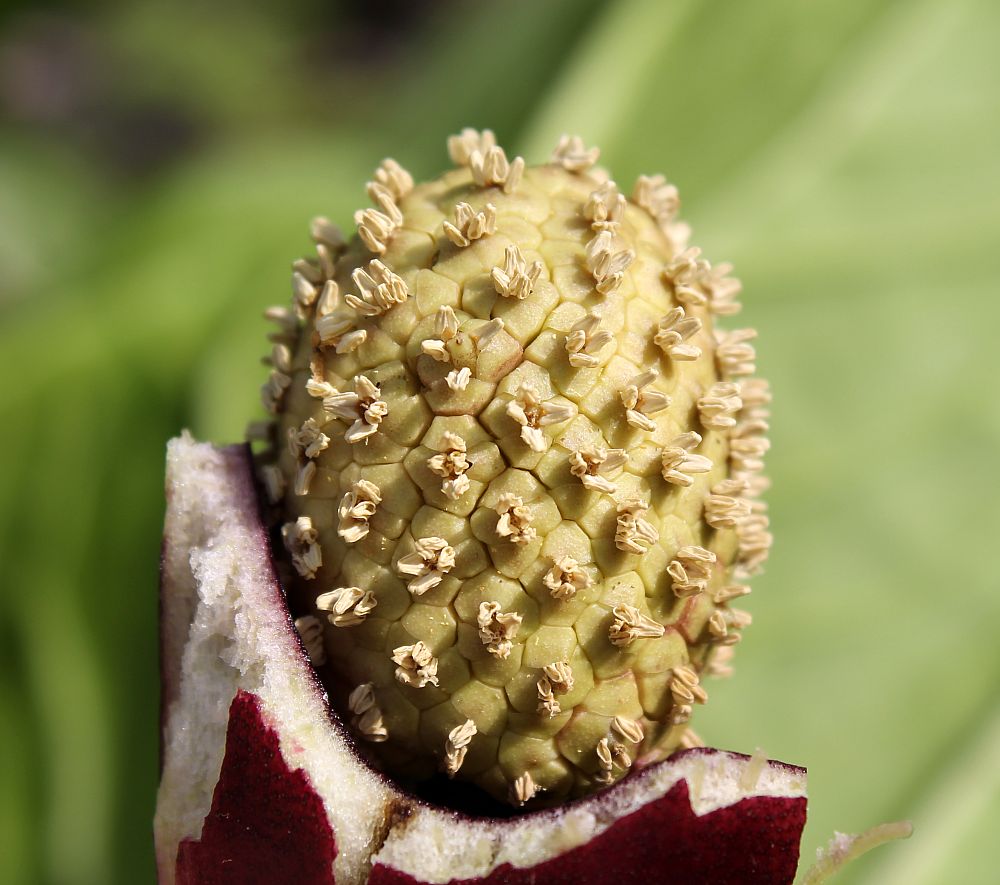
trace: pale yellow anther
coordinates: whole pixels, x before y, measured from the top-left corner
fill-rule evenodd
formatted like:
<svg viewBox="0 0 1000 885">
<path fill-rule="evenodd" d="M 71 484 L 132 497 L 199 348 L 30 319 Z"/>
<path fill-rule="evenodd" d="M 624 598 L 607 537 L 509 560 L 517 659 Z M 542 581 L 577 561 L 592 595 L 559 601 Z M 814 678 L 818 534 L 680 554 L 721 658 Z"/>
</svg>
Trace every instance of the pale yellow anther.
<svg viewBox="0 0 1000 885">
<path fill-rule="evenodd" d="M 287 308 L 282 306 L 272 306 L 265 310 L 263 316 L 269 322 L 275 324 L 278 328 L 277 332 L 269 334 L 269 340 L 294 345 L 297 339 L 299 328 L 299 320 L 295 314 Z"/>
<path fill-rule="evenodd" d="M 751 502 L 743 496 L 748 486 L 744 479 L 727 479 L 715 485 L 705 500 L 705 521 L 715 529 L 734 528 L 751 514 Z"/>
<path fill-rule="evenodd" d="M 702 441 L 701 436 L 693 431 L 676 436 L 661 452 L 662 476 L 667 482 L 685 487 L 691 486 L 693 482 L 692 474 L 703 474 L 709 472 L 713 466 L 711 460 L 705 456 L 692 453 L 692 449 L 696 448 Z"/>
<path fill-rule="evenodd" d="M 738 630 L 742 630 L 751 625 L 753 620 L 751 614 L 744 610 L 733 608 L 728 608 L 724 610 L 727 623 L 730 629 Z"/>
<path fill-rule="evenodd" d="M 329 314 L 318 318 L 315 323 L 316 332 L 319 339 L 319 343 L 322 348 L 332 348 L 339 354 L 352 352 L 367 340 L 367 330 L 356 328 L 356 319 L 350 316 L 333 314 Z"/>
<path fill-rule="evenodd" d="M 321 293 L 317 302 L 315 310 L 317 316 L 322 316 L 334 309 L 339 303 L 339 289 L 332 279 L 336 272 L 336 261 L 339 250 L 335 250 L 321 243 L 316 245 L 316 259 L 320 272 L 320 278 L 324 281 Z M 328 283 L 334 283 L 333 289 L 329 287 Z"/>
<path fill-rule="evenodd" d="M 503 148 L 494 145 L 482 151 L 475 149 L 469 154 L 468 163 L 475 183 L 481 187 L 500 186 L 505 194 L 514 193 L 520 181 L 526 164 L 522 157 L 517 157 L 509 163 Z"/>
<path fill-rule="evenodd" d="M 672 675 L 669 685 L 674 703 L 674 708 L 671 715 L 671 720 L 674 725 L 684 724 L 689 721 L 694 703 L 702 704 L 707 703 L 708 695 L 700 685 L 698 676 L 694 669 L 686 665 L 673 668 Z"/>
<path fill-rule="evenodd" d="M 739 385 L 733 382 L 715 382 L 697 401 L 697 406 L 701 423 L 707 428 L 717 430 L 726 429 L 736 425 L 736 415 L 742 407 L 742 402 Z"/>
<path fill-rule="evenodd" d="M 613 764 L 618 767 L 624 770 L 628 770 L 632 764 L 632 758 L 625 746 L 617 742 L 613 742 L 610 746 L 612 756 Z"/>
<path fill-rule="evenodd" d="M 563 134 L 551 156 L 551 162 L 571 172 L 578 173 L 586 171 L 596 163 L 600 155 L 600 150 L 596 147 L 586 148 L 582 139 L 578 136 L 572 136 Z"/>
<path fill-rule="evenodd" d="M 369 531 L 369 522 L 382 498 L 379 487 L 367 480 L 357 480 L 343 497 L 338 509 L 338 534 L 347 544 L 354 544 L 366 537 Z"/>
<path fill-rule="evenodd" d="M 331 222 L 327 217 L 317 216 L 310 222 L 310 237 L 318 245 L 323 246 L 332 252 L 337 252 L 342 249 L 346 242 L 345 238 L 339 227 Z"/>
<path fill-rule="evenodd" d="M 518 806 L 522 806 L 536 795 L 539 789 L 531 776 L 530 772 L 525 772 L 515 779 L 511 787 L 511 801 Z"/>
<path fill-rule="evenodd" d="M 728 263 L 721 263 L 708 271 L 702 281 L 702 287 L 707 293 L 708 307 L 711 312 L 720 316 L 733 316 L 741 310 L 741 305 L 737 299 L 742 289 L 742 284 L 738 279 L 728 276 L 732 269 L 732 265 Z"/>
<path fill-rule="evenodd" d="M 525 545 L 536 539 L 537 534 L 536 529 L 531 525 L 532 515 L 530 507 L 526 505 L 521 497 L 511 493 L 504 493 L 499 498 L 494 508 L 499 516 L 495 531 L 500 538 L 505 538 L 518 545 Z"/>
<path fill-rule="evenodd" d="M 686 249 L 671 260 L 663 271 L 664 281 L 670 285 L 677 301 L 689 307 L 703 307 L 707 305 L 709 296 L 703 287 L 711 272 L 711 265 L 700 257 L 701 251 L 697 246 Z"/>
<path fill-rule="evenodd" d="M 596 753 L 601 772 L 597 777 L 597 780 L 602 783 L 609 784 L 613 781 L 612 769 L 614 764 L 610 744 L 607 738 L 602 738 L 596 745 Z"/>
<path fill-rule="evenodd" d="M 765 420 L 769 415 L 769 406 L 772 399 L 769 384 L 765 379 L 751 378 L 743 381 L 740 386 L 740 392 L 742 403 L 741 419 L 760 419 Z"/>
<path fill-rule="evenodd" d="M 356 211 L 354 219 L 359 237 L 369 251 L 378 254 L 384 253 L 392 236 L 402 221 L 402 215 L 392 202 L 390 207 L 395 208 L 395 212 L 385 210 L 388 206 L 383 205 L 382 210 L 371 208 Z"/>
<path fill-rule="evenodd" d="M 262 466 L 260 473 L 262 483 L 269 503 L 273 505 L 278 503 L 283 499 L 287 485 L 285 477 L 278 465 L 271 464 Z"/>
<path fill-rule="evenodd" d="M 516 612 L 503 612 L 499 603 L 495 602 L 481 602 L 476 619 L 479 629 L 479 638 L 489 653 L 501 659 L 505 659 L 509 657 L 516 636 L 523 619 L 521 615 Z"/>
<path fill-rule="evenodd" d="M 575 324 L 567 335 L 565 342 L 565 348 L 569 355 L 568 359 L 571 365 L 577 368 L 594 368 L 600 364 L 599 352 L 613 340 L 613 336 L 605 329 L 600 328 L 601 318 L 593 313 L 589 313 Z"/>
<path fill-rule="evenodd" d="M 377 181 L 369 181 L 366 186 L 366 190 L 369 197 L 376 205 L 379 212 L 390 221 L 393 231 L 403 223 L 403 215 L 396 202 L 396 197 L 391 188 Z"/>
<path fill-rule="evenodd" d="M 284 545 L 298 574 L 306 579 L 313 579 L 322 564 L 322 550 L 318 542 L 319 538 L 318 532 L 309 516 L 300 516 L 293 522 L 285 523 L 282 527 L 282 537 Z"/>
<path fill-rule="evenodd" d="M 453 777 L 461 767 L 467 754 L 468 747 L 472 738 L 479 732 L 473 720 L 467 719 L 465 723 L 454 728 L 449 732 L 445 744 L 445 755 L 444 768 L 449 777 Z"/>
<path fill-rule="evenodd" d="M 392 661 L 396 664 L 395 677 L 401 683 L 417 688 L 422 688 L 429 684 L 437 686 L 438 682 L 437 671 L 439 662 L 425 643 L 419 641 L 411 645 L 406 645 L 395 648 L 392 653 Z"/>
<path fill-rule="evenodd" d="M 712 574 L 712 566 L 718 561 L 715 553 L 699 546 L 689 545 L 680 548 L 667 568 L 667 573 L 672 579 L 672 591 L 679 597 L 690 596 L 705 591 Z"/>
<path fill-rule="evenodd" d="M 421 346 L 422 352 L 430 356 L 437 361 L 447 363 L 453 358 L 447 348 L 447 343 L 457 335 L 459 328 L 458 317 L 450 306 L 445 306 L 440 307 L 435 317 L 435 330 L 436 338 L 423 341 Z"/>
<path fill-rule="evenodd" d="M 734 671 L 731 663 L 735 653 L 734 647 L 730 645 L 718 645 L 712 651 L 705 669 L 705 675 L 715 678 L 730 678 Z"/>
<path fill-rule="evenodd" d="M 624 449 L 608 449 L 598 446 L 586 446 L 572 453 L 569 461 L 571 474 L 579 478 L 586 489 L 613 495 L 617 486 L 603 475 L 622 469 L 627 461 L 627 455 Z"/>
<path fill-rule="evenodd" d="M 757 334 L 756 330 L 751 328 L 745 328 L 726 332 L 717 330 L 715 334 L 716 344 L 716 359 L 720 372 L 726 377 L 731 378 L 752 375 L 756 370 L 755 360 L 756 356 L 755 348 L 750 342 L 756 338 Z"/>
<path fill-rule="evenodd" d="M 543 667 L 543 673 L 551 685 L 554 692 L 558 694 L 566 694 L 573 690 L 574 684 L 574 679 L 571 666 L 567 661 L 561 661 L 548 664 Z"/>
<path fill-rule="evenodd" d="M 506 409 L 507 415 L 521 426 L 520 436 L 523 442 L 536 452 L 548 451 L 551 441 L 542 431 L 544 427 L 565 422 L 577 414 L 577 407 L 570 402 L 557 403 L 551 400 L 543 400 L 533 387 L 528 384 L 521 384 L 514 399 L 509 402 Z"/>
<path fill-rule="evenodd" d="M 336 310 L 340 305 L 341 301 L 339 284 L 334 279 L 328 279 L 324 284 L 316 304 L 316 318 L 322 318 L 328 316 Z M 334 268 L 330 267 L 330 273 L 334 273 Z"/>
<path fill-rule="evenodd" d="M 493 131 L 488 129 L 480 131 L 473 128 L 464 128 L 459 134 L 448 137 L 447 144 L 448 152 L 452 162 L 459 166 L 469 165 L 473 153 L 487 154 L 497 143 Z"/>
<path fill-rule="evenodd" d="M 726 639 L 728 634 L 728 625 L 723 611 L 716 609 L 709 618 L 708 625 L 708 632 L 715 640 L 722 641 Z"/>
<path fill-rule="evenodd" d="M 468 366 L 450 371 L 445 377 L 445 382 L 449 389 L 453 391 L 462 391 L 467 388 L 472 378 L 471 370 Z"/>
<path fill-rule="evenodd" d="M 413 579 L 408 582 L 407 588 L 413 596 L 419 596 L 439 585 L 444 577 L 455 565 L 455 552 L 445 539 L 437 537 L 427 537 L 416 540 L 414 552 L 401 557 L 398 561 L 396 567 L 399 574 Z"/>
<path fill-rule="evenodd" d="M 573 557 L 563 556 L 553 559 L 553 564 L 543 577 L 543 585 L 549 589 L 551 597 L 558 599 L 570 599 L 579 591 L 589 588 L 593 582 L 590 576 Z"/>
<path fill-rule="evenodd" d="M 697 247 L 690 247 L 671 259 L 663 271 L 664 278 L 675 287 L 679 285 L 697 285 L 710 273 L 711 266 L 707 260 L 701 258 L 701 249 Z"/>
<path fill-rule="evenodd" d="M 276 414 L 281 411 L 284 395 L 291 383 L 291 377 L 287 374 L 275 369 L 270 372 L 267 382 L 261 387 L 261 403 L 269 414 Z"/>
<path fill-rule="evenodd" d="M 504 329 L 504 321 L 499 318 L 495 318 L 481 325 L 471 336 L 478 350 L 482 350 L 495 337 Z"/>
<path fill-rule="evenodd" d="M 349 292 L 345 297 L 345 303 L 362 316 L 379 316 L 396 305 L 404 303 L 409 296 L 409 290 L 402 278 L 393 272 L 380 260 L 374 259 L 364 268 L 357 268 L 352 274 L 352 279 L 359 292 L 359 296 Z"/>
<path fill-rule="evenodd" d="M 584 206 L 583 213 L 595 230 L 606 230 L 615 231 L 624 216 L 627 201 L 614 182 L 609 180 L 592 192 Z"/>
<path fill-rule="evenodd" d="M 315 283 L 311 281 L 300 271 L 294 271 L 291 278 L 292 299 L 295 310 L 299 317 L 306 318 L 317 299 L 319 291 Z"/>
<path fill-rule="evenodd" d="M 517 245 L 511 244 L 505 248 L 504 266 L 494 266 L 491 272 L 491 277 L 495 290 L 504 297 L 523 300 L 531 294 L 542 272 L 543 266 L 541 261 L 537 260 L 528 265 Z"/>
<path fill-rule="evenodd" d="M 643 614 L 633 606 L 621 603 L 613 608 L 614 621 L 609 630 L 609 639 L 616 647 L 626 647 L 638 638 L 657 638 L 663 635 L 665 631 L 665 626 Z"/>
<path fill-rule="evenodd" d="M 337 627 L 350 627 L 362 623 L 368 615 L 378 604 L 372 592 L 356 587 L 339 587 L 318 596 L 315 601 L 317 609 L 327 612 L 330 623 Z"/>
<path fill-rule="evenodd" d="M 309 494 L 311 483 L 316 474 L 317 468 L 315 461 L 308 460 L 299 464 L 296 471 L 294 485 L 294 493 L 298 496 L 305 496 Z"/>
<path fill-rule="evenodd" d="M 654 544 L 659 540 L 659 534 L 654 525 L 644 518 L 649 509 L 649 504 L 638 500 L 627 500 L 619 503 L 617 507 L 618 513 L 615 540 L 616 547 L 624 552 L 639 554 L 645 553 L 649 545 Z"/>
<path fill-rule="evenodd" d="M 633 427 L 648 432 L 656 431 L 656 423 L 650 416 L 666 409 L 670 404 L 671 398 L 662 392 L 649 387 L 658 377 L 655 372 L 647 371 L 633 378 L 619 393 L 622 402 L 626 410 L 626 420 Z"/>
<path fill-rule="evenodd" d="M 376 700 L 374 692 L 374 686 L 371 682 L 358 685 L 350 694 L 348 698 L 348 707 L 351 712 L 355 714 L 362 714 L 376 705 Z"/>
<path fill-rule="evenodd" d="M 357 375 L 354 379 L 355 392 L 336 393 L 323 399 L 323 408 L 332 416 L 352 423 L 345 433 L 344 438 L 347 443 L 356 443 L 364 440 L 376 433 L 382 420 L 388 413 L 388 405 L 380 399 L 380 388 L 364 375 Z"/>
<path fill-rule="evenodd" d="M 427 464 L 429 469 L 444 480 L 441 486 L 442 493 L 451 500 L 457 500 L 470 489 L 471 483 L 466 474 L 471 465 L 467 457 L 467 448 L 464 439 L 447 430 L 441 439 L 445 450 L 429 458 Z"/>
<path fill-rule="evenodd" d="M 443 221 L 443 230 L 450 241 L 460 248 L 468 246 L 471 242 L 496 232 L 496 208 L 494 204 L 488 202 L 482 211 L 476 212 L 471 205 L 465 202 L 459 202 L 455 208 L 455 223 Z"/>
<path fill-rule="evenodd" d="M 625 740 L 634 744 L 638 744 L 642 742 L 644 738 L 644 731 L 640 722 L 624 717 L 620 715 L 616 715 L 612 721 L 612 729 L 620 735 Z"/>
<path fill-rule="evenodd" d="M 602 738 L 598 743 L 596 747 L 596 753 L 601 767 L 607 770 L 611 770 L 613 763 L 612 755 L 609 742 L 607 738 Z"/>
<path fill-rule="evenodd" d="M 585 264 L 595 281 L 595 287 L 602 295 L 607 295 L 619 288 L 624 278 L 624 274 L 635 259 L 635 253 L 632 249 L 616 250 L 614 234 L 608 230 L 600 230 L 585 246 Z"/>
<path fill-rule="evenodd" d="M 680 201 L 677 187 L 667 182 L 664 176 L 658 174 L 652 176 L 640 175 L 637 179 L 632 192 L 632 200 L 651 215 L 664 230 L 668 229 L 680 208 Z"/>
<path fill-rule="evenodd" d="M 297 307 L 302 306 L 309 307 L 313 301 L 308 299 L 315 299 L 316 289 L 323 281 L 322 274 L 316 258 L 302 257 L 292 262 L 292 276 L 291 280 L 293 305 Z M 303 305 L 299 303 L 300 296 L 307 302 Z M 300 278 L 305 281 L 305 286 L 302 286 Z"/>
<path fill-rule="evenodd" d="M 768 531 L 769 525 L 768 517 L 762 513 L 752 513 L 737 524 L 738 554 L 735 575 L 739 580 L 757 574 L 768 557 L 773 540 L 772 534 Z"/>
<path fill-rule="evenodd" d="M 413 189 L 414 183 L 413 179 L 409 172 L 402 167 L 394 160 L 390 158 L 385 158 L 374 173 L 374 181 L 387 189 L 397 201 L 403 198 Z"/>
<path fill-rule="evenodd" d="M 304 277 L 309 284 L 310 288 L 315 290 L 315 287 L 320 285 L 323 281 L 323 275 L 315 258 L 297 258 L 292 263 L 292 302 L 296 301 L 298 292 L 298 284 L 295 279 L 296 275 Z"/>
<path fill-rule="evenodd" d="M 742 584 L 726 585 L 712 593 L 712 600 L 718 605 L 723 605 L 734 599 L 751 594 L 751 589 L 748 585 Z"/>
<path fill-rule="evenodd" d="M 348 708 L 354 715 L 352 719 L 352 725 L 368 741 L 376 743 L 385 742 L 388 738 L 388 733 L 383 721 L 382 714 L 376 702 L 373 683 L 365 683 L 356 687 L 351 693 L 348 700 Z"/>
<path fill-rule="evenodd" d="M 289 451 L 293 458 L 301 458 L 314 459 L 328 447 L 330 439 L 327 435 L 323 433 L 315 419 L 307 418 L 299 429 L 288 428 L 287 437 Z"/>
<path fill-rule="evenodd" d="M 556 717 L 562 712 L 561 706 L 555 696 L 552 684 L 547 677 L 543 676 L 536 682 L 536 688 L 538 699 L 536 710 L 539 714 L 552 718 Z"/>
<path fill-rule="evenodd" d="M 740 478 L 746 478 L 747 474 L 759 473 L 764 467 L 764 457 L 770 448 L 770 441 L 764 436 L 743 436 L 742 434 L 748 432 L 748 428 L 741 422 L 734 429 L 734 437 L 730 439 L 730 462 L 734 475 Z M 762 428 L 749 428 L 750 432 L 764 429 Z"/>
<path fill-rule="evenodd" d="M 311 615 L 308 615 L 295 619 L 294 624 L 296 630 L 300 637 L 311 663 L 315 666 L 323 666 L 326 662 L 326 654 L 323 639 L 323 628 L 318 619 Z"/>
<path fill-rule="evenodd" d="M 272 348 L 271 353 L 267 356 L 261 359 L 265 365 L 270 365 L 285 374 L 290 374 L 292 370 L 292 352 L 288 345 L 283 343 L 276 343 Z"/>
<path fill-rule="evenodd" d="M 702 352 L 700 347 L 686 342 L 701 330 L 703 324 L 700 318 L 687 316 L 683 307 L 675 307 L 660 320 L 654 338 L 654 343 L 662 349 L 667 356 L 676 361 L 688 361 L 698 359 Z"/>
</svg>

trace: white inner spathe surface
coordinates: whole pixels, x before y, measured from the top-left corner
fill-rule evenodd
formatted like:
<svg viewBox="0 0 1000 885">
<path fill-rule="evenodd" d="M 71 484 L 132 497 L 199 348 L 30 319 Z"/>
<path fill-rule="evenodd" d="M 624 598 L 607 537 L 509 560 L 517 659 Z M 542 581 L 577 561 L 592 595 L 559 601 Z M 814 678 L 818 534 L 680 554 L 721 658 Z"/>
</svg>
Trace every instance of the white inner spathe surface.
<svg viewBox="0 0 1000 885">
<path fill-rule="evenodd" d="M 426 883 L 445 883 L 452 879 L 483 877 L 505 862 L 517 867 L 530 867 L 601 834 L 618 820 L 666 793 L 682 779 L 688 782 L 691 805 L 696 814 L 703 815 L 751 796 L 798 797 L 806 796 L 806 773 L 780 764 L 715 750 L 686 754 L 657 768 L 640 780 L 627 781 L 559 815 L 540 815 L 494 823 L 466 820 L 444 811 L 422 807 L 404 826 L 390 833 L 376 861 L 403 871 Z"/>
<path fill-rule="evenodd" d="M 230 704 L 238 688 L 258 695 L 265 717 L 279 731 L 282 755 L 290 768 L 303 767 L 324 805 L 337 842 L 336 881 L 362 882 L 368 859 L 374 850 L 373 835 L 382 826 L 389 790 L 355 755 L 328 720 L 323 695 L 317 690 L 284 605 L 276 603 L 268 551 L 261 545 L 255 522 L 256 506 L 235 478 L 223 453 L 186 435 L 169 443 L 167 472 L 169 499 L 166 528 L 174 569 L 168 564 L 164 593 L 191 594 L 193 616 L 183 653 L 179 695 L 167 713 L 164 764 L 155 823 L 158 863 L 163 884 L 174 882 L 177 845 L 185 838 L 199 838 L 221 768 Z M 180 550 L 187 551 L 188 571 L 176 570 Z"/>
</svg>

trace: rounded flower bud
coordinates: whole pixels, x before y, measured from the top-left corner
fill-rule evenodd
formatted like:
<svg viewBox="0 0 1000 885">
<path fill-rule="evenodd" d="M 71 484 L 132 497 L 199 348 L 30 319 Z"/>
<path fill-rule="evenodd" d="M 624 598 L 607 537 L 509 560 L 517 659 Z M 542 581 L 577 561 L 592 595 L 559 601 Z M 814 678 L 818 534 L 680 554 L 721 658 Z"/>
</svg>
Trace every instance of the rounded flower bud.
<svg viewBox="0 0 1000 885">
<path fill-rule="evenodd" d="M 705 677 L 723 675 L 749 616 L 732 606 L 766 556 L 771 541 L 761 493 L 769 392 L 754 373 L 753 331 L 716 325 L 737 310 L 738 282 L 687 244 L 675 188 L 657 175 L 622 189 L 596 165 L 598 150 L 566 137 L 544 166 L 508 158 L 491 133 L 468 130 L 448 141 L 455 169 L 417 186 L 397 162 L 384 161 L 367 186 L 371 204 L 356 213 L 357 234 L 346 242 L 324 218 L 313 224 L 316 253 L 294 263 L 291 310 L 272 309 L 274 352 L 262 399 L 274 420 L 254 435 L 272 443 L 257 452 L 260 480 L 273 506 L 275 537 L 286 551 L 286 586 L 293 614 L 307 625 L 310 653 L 335 702 L 375 760 L 397 777 L 416 781 L 433 776 L 468 781 L 505 802 L 542 804 L 589 793 L 645 763 L 699 743 L 690 726 L 697 706 L 706 702 Z"/>
</svg>

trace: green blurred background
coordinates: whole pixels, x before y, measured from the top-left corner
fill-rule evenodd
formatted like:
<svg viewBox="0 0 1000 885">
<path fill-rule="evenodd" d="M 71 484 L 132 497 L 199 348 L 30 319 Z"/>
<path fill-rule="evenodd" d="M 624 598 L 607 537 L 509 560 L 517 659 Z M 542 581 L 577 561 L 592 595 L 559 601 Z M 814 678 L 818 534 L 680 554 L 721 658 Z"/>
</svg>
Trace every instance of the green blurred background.
<svg viewBox="0 0 1000 885">
<path fill-rule="evenodd" d="M 889 819 L 913 818 L 916 837 L 868 856 L 837 882 L 901 885 L 997 882 L 1000 857 L 1000 583 L 997 573 L 1000 408 L 997 395 L 1000 308 L 1000 5 L 993 0 L 767 0 L 475 3 L 386 0 L 373 2 L 67 2 L 7 3 L 0 12 L 0 349 L 6 373 L 0 399 L 0 883 L 152 883 L 151 821 L 157 777 L 156 575 L 165 441 L 184 427 L 217 441 L 235 440 L 257 407 L 265 329 L 260 310 L 288 297 L 288 263 L 308 248 L 307 219 L 320 212 L 349 225 L 373 166 L 390 154 L 421 177 L 445 167 L 444 137 L 464 125 L 493 127 L 505 146 L 540 162 L 563 130 L 597 143 L 619 182 L 660 170 L 680 186 L 696 240 L 713 260 L 732 259 L 745 283 L 743 322 L 760 327 L 759 365 L 775 390 L 771 503 L 778 546 L 748 605 L 756 620 L 737 656 L 737 679 L 715 684 L 697 727 L 711 744 L 807 764 L 812 788 L 805 857 L 837 830 L 856 831 Z"/>
</svg>

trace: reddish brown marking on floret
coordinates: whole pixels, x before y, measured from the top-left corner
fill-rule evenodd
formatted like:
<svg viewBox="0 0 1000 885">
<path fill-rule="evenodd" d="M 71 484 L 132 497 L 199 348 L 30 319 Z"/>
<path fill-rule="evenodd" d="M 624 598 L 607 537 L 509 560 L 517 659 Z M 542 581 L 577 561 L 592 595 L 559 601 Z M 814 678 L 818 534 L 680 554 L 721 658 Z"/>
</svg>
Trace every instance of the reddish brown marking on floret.
<svg viewBox="0 0 1000 885">
<path fill-rule="evenodd" d="M 600 836 L 559 856 L 532 867 L 516 868 L 504 863 L 485 878 L 450 880 L 449 885 L 642 885 L 658 881 L 689 885 L 786 885 L 793 881 L 798 863 L 800 835 L 806 821 L 806 798 L 752 797 L 698 817 L 691 808 L 687 783 L 681 780 L 665 795 L 615 823 Z M 427 885 L 406 873 L 376 862 L 367 885 Z"/>
<path fill-rule="evenodd" d="M 301 769 L 290 771 L 281 754 L 277 732 L 264 721 L 258 698 L 249 692 L 238 691 L 230 707 L 225 754 L 211 809 L 204 822 L 200 840 L 183 840 L 178 849 L 176 876 L 177 885 L 334 885 L 333 864 L 337 851 L 335 840 L 320 798 Z"/>
</svg>

